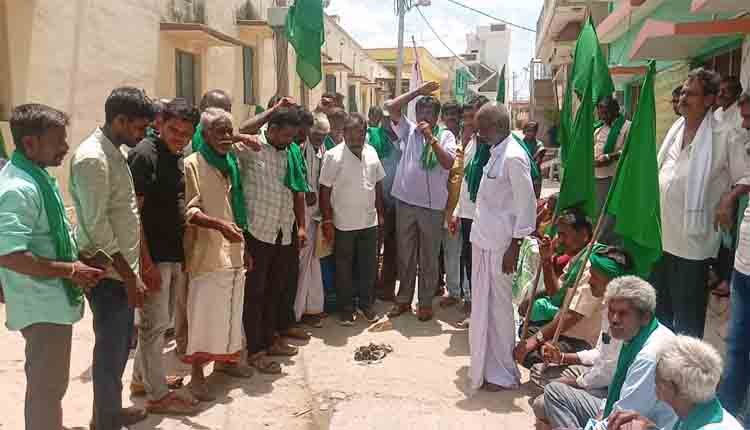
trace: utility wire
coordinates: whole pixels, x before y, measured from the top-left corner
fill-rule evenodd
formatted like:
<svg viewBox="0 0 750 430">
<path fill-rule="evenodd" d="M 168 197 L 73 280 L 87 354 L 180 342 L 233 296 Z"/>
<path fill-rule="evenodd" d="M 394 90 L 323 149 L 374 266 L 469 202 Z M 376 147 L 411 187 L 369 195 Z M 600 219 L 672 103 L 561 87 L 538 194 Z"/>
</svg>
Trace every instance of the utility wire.
<svg viewBox="0 0 750 430">
<path fill-rule="evenodd" d="M 443 45 L 458 61 L 470 71 L 471 70 L 468 64 L 465 63 L 462 58 L 458 55 L 449 47 L 447 43 L 443 41 L 443 40 L 432 26 L 423 13 L 420 7 L 417 5 L 416 9 L 430 30 Z"/>
<path fill-rule="evenodd" d="M 472 11 L 494 20 L 499 21 L 513 27 L 534 33 L 536 33 L 536 30 L 531 28 L 516 24 L 506 20 L 495 17 L 484 12 L 459 2 L 455 0 L 446 0 L 454 4 Z"/>
</svg>

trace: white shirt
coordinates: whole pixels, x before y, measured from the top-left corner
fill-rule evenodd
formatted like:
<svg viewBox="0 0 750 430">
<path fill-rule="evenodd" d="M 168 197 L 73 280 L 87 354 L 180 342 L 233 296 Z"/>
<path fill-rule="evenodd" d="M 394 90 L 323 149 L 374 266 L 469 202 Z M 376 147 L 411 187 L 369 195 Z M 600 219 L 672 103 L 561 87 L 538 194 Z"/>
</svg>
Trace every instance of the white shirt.
<svg viewBox="0 0 750 430">
<path fill-rule="evenodd" d="M 742 130 L 742 118 L 740 109 L 738 103 L 734 102 L 726 111 L 723 107 L 720 107 L 714 111 L 714 118 L 719 127 L 724 131 Z"/>
<path fill-rule="evenodd" d="M 461 187 L 458 204 L 455 209 L 453 216 L 466 219 L 473 219 L 475 210 L 475 202 L 471 202 L 468 186 L 468 181 L 464 178 Z M 476 141 L 476 135 L 474 135 L 464 149 L 464 167 L 466 168 L 473 158 L 476 153 L 477 142 Z"/>
<path fill-rule="evenodd" d="M 337 146 L 325 152 L 319 181 L 322 186 L 332 188 L 331 201 L 334 214 L 334 225 L 338 230 L 347 231 L 360 230 L 378 226 L 376 207 L 376 184 L 386 176 L 375 149 L 368 145 L 364 145 L 360 159 L 352 153 L 345 143 Z"/>
<path fill-rule="evenodd" d="M 536 219 L 536 200 L 530 173 L 530 163 L 525 150 L 510 136 L 492 147 L 490 158 L 484 170 L 484 175 L 477 194 L 476 207 L 470 241 L 481 249 L 495 251 L 505 251 L 509 246 L 512 238 L 522 238 L 534 232 Z"/>
<path fill-rule="evenodd" d="M 686 191 L 690 173 L 688 170 L 695 142 L 682 149 L 682 142 L 675 142 L 662 165 L 659 171 L 662 241 L 664 251 L 679 257 L 694 260 L 701 260 L 716 257 L 721 241 L 720 233 L 715 231 L 713 225 L 707 228 L 708 233 L 703 234 L 687 231 L 685 224 Z M 705 209 L 713 213 L 724 193 L 730 190 L 730 186 L 738 184 L 750 184 L 750 157 L 743 146 L 730 144 L 729 133 L 713 127 L 713 142 L 712 163 L 709 173 L 709 180 L 706 192 Z"/>
<path fill-rule="evenodd" d="M 577 355 L 582 364 L 588 366 L 593 366 L 577 378 L 578 385 L 586 389 L 591 389 L 604 388 L 609 386 L 613 378 L 616 368 L 622 341 L 612 338 L 609 334 L 609 324 L 608 317 L 606 312 L 602 312 L 601 319 L 601 332 L 596 345 L 593 349 L 578 352 Z"/>
<path fill-rule="evenodd" d="M 604 154 L 604 149 L 606 145 L 611 128 L 608 124 L 604 124 L 594 132 L 594 158 Z M 601 167 L 595 167 L 595 177 L 600 179 L 613 177 L 616 173 L 618 163 L 615 161 L 608 165 Z M 631 122 L 626 119 L 615 142 L 615 152 L 622 150 L 624 146 L 626 138 L 630 130 Z"/>
</svg>

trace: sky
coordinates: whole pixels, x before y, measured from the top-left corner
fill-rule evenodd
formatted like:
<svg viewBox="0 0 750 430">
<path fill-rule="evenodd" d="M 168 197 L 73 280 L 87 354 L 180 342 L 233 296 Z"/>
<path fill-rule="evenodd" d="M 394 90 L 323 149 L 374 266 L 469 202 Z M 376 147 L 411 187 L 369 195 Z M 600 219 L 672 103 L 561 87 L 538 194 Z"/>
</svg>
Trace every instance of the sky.
<svg viewBox="0 0 750 430">
<path fill-rule="evenodd" d="M 363 48 L 397 47 L 398 17 L 394 14 L 394 0 L 331 0 L 330 6 L 326 9 L 326 13 L 340 16 L 340 24 Z M 466 34 L 475 31 L 476 27 L 499 22 L 454 4 L 447 0 L 432 0 L 431 6 L 421 8 L 422 12 L 437 32 L 439 37 L 458 55 L 466 53 Z M 493 16 L 520 25 L 535 29 L 544 0 L 457 0 L 460 2 Z M 528 97 L 528 74 L 524 69 L 534 55 L 535 45 L 535 33 L 511 27 L 511 46 L 510 63 L 513 72 L 517 73 L 516 89 L 518 97 Z M 452 53 L 447 49 L 425 23 L 417 10 L 412 10 L 407 13 L 405 20 L 405 45 L 411 46 L 411 37 L 415 38 L 418 46 L 424 46 L 435 56 L 448 56 Z"/>
</svg>

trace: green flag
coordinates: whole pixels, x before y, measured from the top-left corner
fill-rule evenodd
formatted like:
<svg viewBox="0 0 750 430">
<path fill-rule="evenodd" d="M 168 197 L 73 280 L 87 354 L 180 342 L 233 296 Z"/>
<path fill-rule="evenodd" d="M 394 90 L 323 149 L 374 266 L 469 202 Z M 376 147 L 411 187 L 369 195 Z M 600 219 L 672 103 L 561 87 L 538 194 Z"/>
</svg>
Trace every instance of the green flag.
<svg viewBox="0 0 750 430">
<path fill-rule="evenodd" d="M 652 59 L 642 87 L 638 104 L 624 148 L 621 160 L 610 193 L 607 212 L 615 216 L 615 231 L 623 240 L 623 245 L 633 259 L 638 276 L 647 277 L 654 263 L 658 261 L 662 254 L 659 187 L 656 142 L 656 120 L 654 87 L 655 63 Z"/>
<path fill-rule="evenodd" d="M 562 210 L 577 206 L 581 208 L 591 220 L 596 219 L 599 210 L 595 190 L 594 170 L 593 161 L 594 104 L 591 98 L 592 85 L 590 80 L 584 91 L 581 105 L 578 110 L 572 130 L 572 138 L 568 143 L 567 152 L 564 165 L 564 173 L 557 204 L 558 213 Z"/>
<path fill-rule="evenodd" d="M 322 0 L 296 0 L 293 6 L 289 8 L 286 23 L 286 35 L 290 44 L 294 47 L 297 57 L 296 65 L 297 73 L 308 88 L 315 88 L 322 79 L 321 47 L 325 41 L 325 33 Z"/>
<path fill-rule="evenodd" d="M 596 103 L 604 96 L 611 96 L 615 90 L 606 59 L 602 51 L 596 31 L 590 16 L 580 33 L 576 43 L 572 68 L 572 78 L 573 88 L 577 95 L 581 98 L 589 79 L 592 80 L 592 100 Z M 588 70 L 591 65 L 591 71 Z"/>
<path fill-rule="evenodd" d="M 497 103 L 505 103 L 505 92 L 506 88 L 505 75 L 505 66 L 504 64 L 499 76 L 498 88 L 496 98 Z"/>
</svg>

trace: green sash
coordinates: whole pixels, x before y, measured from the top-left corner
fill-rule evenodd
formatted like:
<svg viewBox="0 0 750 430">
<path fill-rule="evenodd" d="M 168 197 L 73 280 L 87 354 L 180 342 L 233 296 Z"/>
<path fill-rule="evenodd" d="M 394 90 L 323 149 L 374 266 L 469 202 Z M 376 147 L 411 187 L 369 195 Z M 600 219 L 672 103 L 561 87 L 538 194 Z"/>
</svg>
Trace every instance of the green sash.
<svg viewBox="0 0 750 430">
<path fill-rule="evenodd" d="M 619 115 L 612 125 L 609 132 L 603 151 L 605 154 L 609 154 L 613 153 L 616 145 L 617 140 L 625 123 L 625 119 L 623 115 Z M 605 124 L 600 121 L 595 124 L 595 130 L 600 128 Z"/>
<path fill-rule="evenodd" d="M 650 336 L 660 325 L 654 316 L 648 325 L 641 328 L 638 334 L 629 342 L 624 342 L 619 355 L 615 374 L 609 388 L 603 417 L 608 417 L 612 411 L 615 403 L 620 400 L 621 390 L 623 386 L 629 369 L 636 357 L 643 347 Z"/>
<path fill-rule="evenodd" d="M 438 160 L 436 155 L 430 143 L 425 141 L 424 144 L 421 156 L 421 162 L 423 170 L 431 170 L 435 168 L 438 164 Z M 446 129 L 441 127 L 435 126 L 432 130 L 433 136 L 440 140 L 442 134 Z"/>
<path fill-rule="evenodd" d="M 491 149 L 490 145 L 479 143 L 478 141 L 474 142 L 477 146 L 474 156 L 466 166 L 464 175 L 466 179 L 470 200 L 475 203 L 477 197 L 478 191 L 483 175 L 483 170 L 489 160 L 491 155 L 490 151 Z"/>
<path fill-rule="evenodd" d="M 326 150 L 329 150 L 336 146 L 336 144 L 330 135 L 327 135 L 324 140 L 324 145 Z"/>
<path fill-rule="evenodd" d="M 11 163 L 32 177 L 41 196 L 43 203 L 54 245 L 57 261 L 72 262 L 77 261 L 77 247 L 71 236 L 68 222 L 65 215 L 65 211 L 62 199 L 60 195 L 56 180 L 46 170 L 29 160 L 20 152 L 16 150 L 12 155 Z M 74 305 L 82 304 L 83 291 L 76 287 L 71 280 L 63 279 L 63 284 L 70 303 Z"/>
<path fill-rule="evenodd" d="M 382 127 L 369 127 L 367 131 L 369 139 L 369 144 L 374 147 L 381 161 L 389 158 L 393 148 L 393 145 Z"/>
<path fill-rule="evenodd" d="M 525 151 L 530 161 L 531 175 L 532 180 L 537 180 L 541 177 L 541 173 L 539 167 L 534 158 L 531 150 L 529 147 L 527 142 L 513 133 L 511 134 L 514 138 L 520 145 Z"/>
<path fill-rule="evenodd" d="M 284 180 L 285 185 L 293 192 L 301 192 L 305 193 L 310 192 L 307 181 L 307 171 L 305 161 L 299 145 L 293 142 L 288 148 L 287 155 L 287 171 Z"/>
<path fill-rule="evenodd" d="M 674 428 L 677 430 L 698 430 L 710 424 L 720 423 L 723 419 L 724 410 L 720 402 L 716 397 L 714 399 L 704 403 L 696 405 L 686 418 L 684 421 L 678 421 Z"/>
<path fill-rule="evenodd" d="M 196 137 L 193 138 L 193 148 L 199 152 L 210 165 L 229 177 L 231 184 L 231 205 L 235 223 L 244 231 L 248 230 L 247 212 L 244 193 L 237 158 L 235 154 L 231 152 L 223 156 L 219 154 L 209 145 L 204 142 L 201 135 L 200 140 L 196 140 Z"/>
</svg>

